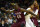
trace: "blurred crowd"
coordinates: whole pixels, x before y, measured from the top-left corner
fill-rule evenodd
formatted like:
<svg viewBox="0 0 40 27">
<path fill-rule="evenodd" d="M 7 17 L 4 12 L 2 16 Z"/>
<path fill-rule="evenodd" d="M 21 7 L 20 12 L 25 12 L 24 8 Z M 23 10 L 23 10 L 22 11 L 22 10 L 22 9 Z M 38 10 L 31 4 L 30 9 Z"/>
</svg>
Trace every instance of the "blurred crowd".
<svg viewBox="0 0 40 27">
<path fill-rule="evenodd" d="M 5 23 L 7 27 L 8 27 L 12 24 L 16 23 L 17 22 L 16 15 L 15 13 L 2 13 L 0 10 L 0 27 L 2 23 L 3 25 Z"/>
<path fill-rule="evenodd" d="M 12 5 L 9 3 L 18 3 L 19 6 L 23 8 L 27 8 L 35 1 L 33 0 L 1 0 L 0 3 L 1 4 L 0 7 L 5 7 L 7 9 L 12 9 Z"/>
</svg>

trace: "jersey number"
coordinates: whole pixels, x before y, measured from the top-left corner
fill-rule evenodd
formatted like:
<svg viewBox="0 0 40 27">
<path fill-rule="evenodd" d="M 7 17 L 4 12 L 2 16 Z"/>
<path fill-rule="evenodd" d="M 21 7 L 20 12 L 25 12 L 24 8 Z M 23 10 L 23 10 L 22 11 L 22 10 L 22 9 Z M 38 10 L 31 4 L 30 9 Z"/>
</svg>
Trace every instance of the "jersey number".
<svg viewBox="0 0 40 27">
<path fill-rule="evenodd" d="M 17 15 L 17 18 L 21 18 L 21 15 Z"/>
</svg>

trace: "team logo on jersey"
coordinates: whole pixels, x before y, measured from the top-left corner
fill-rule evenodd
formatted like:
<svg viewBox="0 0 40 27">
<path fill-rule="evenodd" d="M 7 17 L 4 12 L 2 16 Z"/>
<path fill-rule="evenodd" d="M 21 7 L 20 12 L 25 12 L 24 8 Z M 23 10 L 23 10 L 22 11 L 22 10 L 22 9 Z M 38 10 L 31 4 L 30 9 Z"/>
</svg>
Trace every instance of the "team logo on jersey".
<svg viewBox="0 0 40 27">
<path fill-rule="evenodd" d="M 14 13 L 17 15 L 21 14 L 21 12 L 16 12 L 18 13 Z"/>
</svg>

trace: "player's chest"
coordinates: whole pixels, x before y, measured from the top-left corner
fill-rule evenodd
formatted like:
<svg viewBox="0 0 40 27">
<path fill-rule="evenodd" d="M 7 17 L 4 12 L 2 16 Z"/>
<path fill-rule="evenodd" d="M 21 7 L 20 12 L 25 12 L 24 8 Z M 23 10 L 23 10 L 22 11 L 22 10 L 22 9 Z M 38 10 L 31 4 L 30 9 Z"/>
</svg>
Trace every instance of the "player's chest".
<svg viewBox="0 0 40 27">
<path fill-rule="evenodd" d="M 21 12 L 17 12 L 14 14 L 18 15 L 21 15 Z"/>
</svg>

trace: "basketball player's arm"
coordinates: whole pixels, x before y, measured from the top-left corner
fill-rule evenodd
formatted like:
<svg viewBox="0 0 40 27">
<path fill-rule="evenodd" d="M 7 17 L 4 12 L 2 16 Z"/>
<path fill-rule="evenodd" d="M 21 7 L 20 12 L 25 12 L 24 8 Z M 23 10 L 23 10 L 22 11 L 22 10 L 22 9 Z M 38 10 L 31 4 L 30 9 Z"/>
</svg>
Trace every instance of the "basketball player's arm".
<svg viewBox="0 0 40 27">
<path fill-rule="evenodd" d="M 38 15 L 39 5 L 37 5 L 37 8 L 35 12 L 31 9 L 27 9 L 36 15 Z"/>
<path fill-rule="evenodd" d="M 2 9 L 1 7 L 1 10 L 7 13 L 9 13 L 13 12 L 14 9 L 10 10 Z"/>
<path fill-rule="evenodd" d="M 38 13 L 38 9 L 36 9 L 35 13 L 32 9 L 28 8 L 27 10 L 35 14 L 36 16 Z"/>
</svg>

